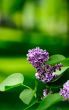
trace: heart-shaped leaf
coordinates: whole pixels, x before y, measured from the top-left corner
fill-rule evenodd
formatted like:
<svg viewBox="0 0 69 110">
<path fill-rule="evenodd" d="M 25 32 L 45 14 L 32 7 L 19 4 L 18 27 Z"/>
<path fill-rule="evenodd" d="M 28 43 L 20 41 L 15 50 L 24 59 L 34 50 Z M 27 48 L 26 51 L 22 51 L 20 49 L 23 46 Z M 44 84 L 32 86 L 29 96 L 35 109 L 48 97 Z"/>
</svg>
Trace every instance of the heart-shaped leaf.
<svg viewBox="0 0 69 110">
<path fill-rule="evenodd" d="M 36 110 L 46 110 L 51 106 L 56 103 L 63 100 L 63 97 L 61 96 L 57 93 L 53 94 L 50 94 L 42 100 L 40 104 Z"/>
<path fill-rule="evenodd" d="M 20 73 L 15 73 L 9 76 L 1 83 L 0 84 L 0 91 L 5 91 L 19 85 L 23 84 L 24 78 L 22 74 Z"/>
<path fill-rule="evenodd" d="M 46 63 L 46 64 L 50 64 L 55 65 L 53 64 L 62 63 L 60 62 L 66 58 L 62 55 L 58 54 L 56 55 L 52 55 Z"/>
<path fill-rule="evenodd" d="M 30 89 L 26 89 L 24 90 L 20 93 L 19 99 L 20 98 L 25 104 L 29 104 L 34 96 L 35 92 L 34 94 L 34 90 Z"/>
</svg>

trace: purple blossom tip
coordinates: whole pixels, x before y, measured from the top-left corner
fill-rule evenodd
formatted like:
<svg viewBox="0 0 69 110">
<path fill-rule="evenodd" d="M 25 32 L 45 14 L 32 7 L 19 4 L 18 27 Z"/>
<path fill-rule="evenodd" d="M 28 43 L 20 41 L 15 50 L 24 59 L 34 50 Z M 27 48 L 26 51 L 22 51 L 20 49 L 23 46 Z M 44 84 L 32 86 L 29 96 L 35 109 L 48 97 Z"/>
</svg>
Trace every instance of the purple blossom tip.
<svg viewBox="0 0 69 110">
<path fill-rule="evenodd" d="M 49 53 L 45 50 L 41 49 L 38 47 L 35 48 L 30 50 L 28 50 L 27 58 L 30 63 L 36 68 L 38 67 L 43 63 L 49 59 Z"/>
</svg>

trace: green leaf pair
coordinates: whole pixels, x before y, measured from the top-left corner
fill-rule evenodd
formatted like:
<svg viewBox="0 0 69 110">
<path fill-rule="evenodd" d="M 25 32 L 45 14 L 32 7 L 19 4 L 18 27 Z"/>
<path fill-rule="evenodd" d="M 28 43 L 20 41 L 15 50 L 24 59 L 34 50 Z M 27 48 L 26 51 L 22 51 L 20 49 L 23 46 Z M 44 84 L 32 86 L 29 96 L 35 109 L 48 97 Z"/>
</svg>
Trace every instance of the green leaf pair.
<svg viewBox="0 0 69 110">
<path fill-rule="evenodd" d="M 35 95 L 35 91 L 30 88 L 30 87 L 23 85 L 24 79 L 23 75 L 20 73 L 15 73 L 11 75 L 6 78 L 0 85 L 0 91 L 4 91 L 3 92 L 11 89 L 12 88 L 22 85 L 30 89 L 26 89 L 21 92 L 19 97 L 25 104 L 29 104 L 34 96 Z"/>
</svg>

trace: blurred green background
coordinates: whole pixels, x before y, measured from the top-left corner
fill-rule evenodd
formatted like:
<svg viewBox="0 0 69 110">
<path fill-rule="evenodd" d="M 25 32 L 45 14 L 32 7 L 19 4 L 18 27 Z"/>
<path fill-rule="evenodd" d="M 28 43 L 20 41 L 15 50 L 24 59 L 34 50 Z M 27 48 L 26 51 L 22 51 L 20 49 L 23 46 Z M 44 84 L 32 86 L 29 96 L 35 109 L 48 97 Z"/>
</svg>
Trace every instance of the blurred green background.
<svg viewBox="0 0 69 110">
<path fill-rule="evenodd" d="M 26 56 L 28 49 L 34 48 L 39 46 L 40 48 L 45 49 L 50 52 L 50 55 L 57 54 L 57 53 L 65 55 L 67 58 L 69 55 L 69 43 L 68 34 L 67 32 L 68 28 L 67 24 L 68 18 L 67 1 L 65 0 L 57 0 L 59 1 L 53 0 L 0 0 L 0 82 L 6 77 L 10 74 L 14 73 L 15 72 L 20 72 L 24 74 L 26 82 L 29 85 L 31 85 L 31 81 L 32 83 L 34 79 L 34 74 L 35 72 L 34 68 L 30 65 L 26 59 Z M 28 81 L 31 80 L 30 82 Z"/>
</svg>

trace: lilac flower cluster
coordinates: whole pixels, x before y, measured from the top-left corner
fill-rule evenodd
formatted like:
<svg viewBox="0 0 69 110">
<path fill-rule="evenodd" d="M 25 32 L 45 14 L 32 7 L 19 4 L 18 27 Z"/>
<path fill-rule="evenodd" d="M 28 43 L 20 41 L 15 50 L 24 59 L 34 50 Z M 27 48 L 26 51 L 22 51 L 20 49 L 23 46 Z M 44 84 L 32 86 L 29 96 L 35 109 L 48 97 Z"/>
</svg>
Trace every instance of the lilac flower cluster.
<svg viewBox="0 0 69 110">
<path fill-rule="evenodd" d="M 30 63 L 36 68 L 39 68 L 37 67 L 41 66 L 41 64 L 49 59 L 49 53 L 45 50 L 43 50 L 38 47 L 30 50 L 28 50 L 27 58 Z"/>
<path fill-rule="evenodd" d="M 63 89 L 60 89 L 60 92 L 59 92 L 61 96 L 62 96 L 66 99 L 64 100 L 69 100 L 69 80 L 63 85 Z"/>
<path fill-rule="evenodd" d="M 45 50 L 43 50 L 38 47 L 33 49 L 32 49 L 28 51 L 27 58 L 30 63 L 36 68 L 37 71 L 36 75 L 35 73 L 36 78 L 45 83 L 48 82 L 52 81 L 52 79 L 54 79 L 56 77 L 58 76 L 53 73 L 57 70 L 61 70 L 62 64 L 57 64 L 54 66 L 49 65 L 45 64 L 46 60 L 47 62 L 49 58 L 49 53 Z"/>
<path fill-rule="evenodd" d="M 35 74 L 36 78 L 40 80 L 45 83 L 52 81 L 53 79 L 57 77 L 57 75 L 53 73 L 57 70 L 61 70 L 59 69 L 63 66 L 60 64 L 58 64 L 54 66 L 48 65 L 46 64 L 38 68 L 37 69 L 37 73 Z"/>
</svg>

